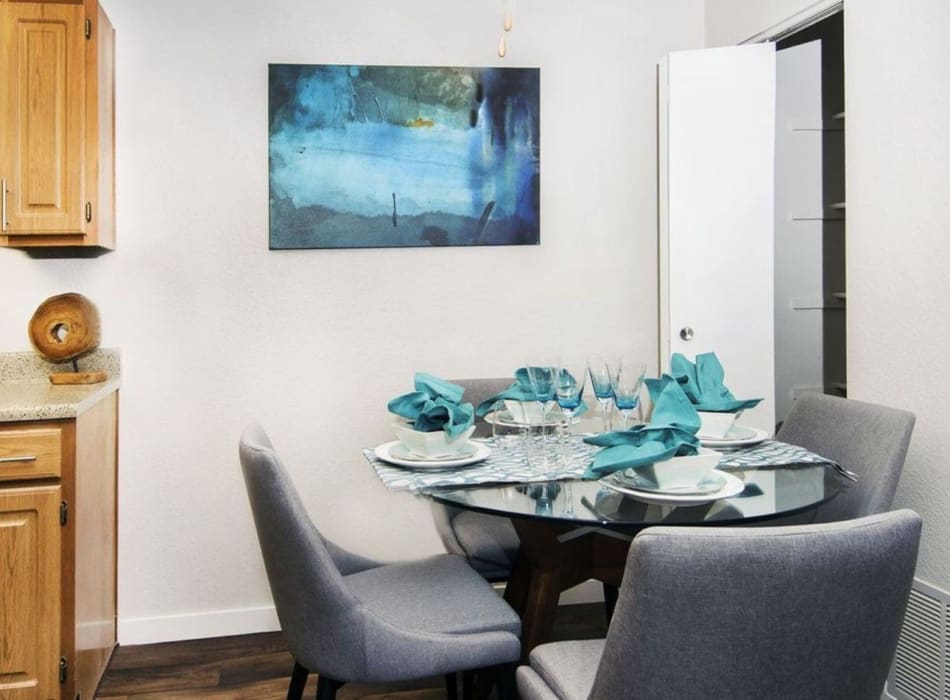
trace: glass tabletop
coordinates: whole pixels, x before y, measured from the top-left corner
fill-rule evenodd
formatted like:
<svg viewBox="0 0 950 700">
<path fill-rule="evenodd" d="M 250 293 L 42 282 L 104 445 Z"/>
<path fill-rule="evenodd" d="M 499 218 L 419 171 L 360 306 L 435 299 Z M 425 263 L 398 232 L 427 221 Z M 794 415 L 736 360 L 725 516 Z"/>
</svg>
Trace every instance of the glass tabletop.
<svg viewBox="0 0 950 700">
<path fill-rule="evenodd" d="M 608 487 L 601 481 L 564 480 L 518 484 L 501 484 L 432 489 L 427 494 L 437 502 L 474 511 L 513 518 L 526 518 L 579 526 L 596 526 L 622 530 L 651 525 L 752 523 L 809 510 L 835 497 L 848 483 L 830 466 L 811 464 L 794 464 L 780 467 L 729 469 L 726 473 L 738 480 L 733 496 L 696 504 L 695 499 L 646 493 L 634 495 Z"/>
</svg>

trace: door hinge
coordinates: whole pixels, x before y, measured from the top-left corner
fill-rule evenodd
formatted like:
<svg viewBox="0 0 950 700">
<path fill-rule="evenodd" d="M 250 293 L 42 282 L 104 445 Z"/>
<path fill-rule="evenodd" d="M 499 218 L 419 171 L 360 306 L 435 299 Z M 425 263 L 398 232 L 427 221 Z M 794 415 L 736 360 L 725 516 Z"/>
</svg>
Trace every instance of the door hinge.
<svg viewBox="0 0 950 700">
<path fill-rule="evenodd" d="M 68 521 L 68 504 L 66 501 L 62 501 L 60 505 L 60 511 L 59 518 L 61 526 L 65 526 Z"/>
<path fill-rule="evenodd" d="M 66 683 L 68 675 L 68 666 L 67 661 L 65 657 L 61 657 L 59 667 L 59 682 L 62 684 Z"/>
<path fill-rule="evenodd" d="M 85 37 L 87 40 L 91 39 L 92 33 L 92 24 L 91 19 L 87 18 L 85 20 Z"/>
<path fill-rule="evenodd" d="M 92 203 L 87 201 L 85 207 L 85 221 L 88 223 L 92 221 Z"/>
</svg>

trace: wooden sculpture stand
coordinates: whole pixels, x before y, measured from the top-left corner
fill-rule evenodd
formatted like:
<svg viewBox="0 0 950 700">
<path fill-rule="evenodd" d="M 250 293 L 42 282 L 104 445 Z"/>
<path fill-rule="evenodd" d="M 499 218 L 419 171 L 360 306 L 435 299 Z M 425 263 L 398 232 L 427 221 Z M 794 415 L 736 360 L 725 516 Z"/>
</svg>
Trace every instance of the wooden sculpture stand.
<svg viewBox="0 0 950 700">
<path fill-rule="evenodd" d="M 30 321 L 29 332 L 31 340 L 38 351 L 46 359 L 52 362 L 61 362 L 71 360 L 75 371 L 52 373 L 48 377 L 53 384 L 91 384 L 105 381 L 108 374 L 104 371 L 80 372 L 76 363 L 76 358 L 95 349 L 99 345 L 100 327 L 98 311 L 89 299 L 77 293 L 67 293 L 48 298 L 38 307 Z"/>
</svg>

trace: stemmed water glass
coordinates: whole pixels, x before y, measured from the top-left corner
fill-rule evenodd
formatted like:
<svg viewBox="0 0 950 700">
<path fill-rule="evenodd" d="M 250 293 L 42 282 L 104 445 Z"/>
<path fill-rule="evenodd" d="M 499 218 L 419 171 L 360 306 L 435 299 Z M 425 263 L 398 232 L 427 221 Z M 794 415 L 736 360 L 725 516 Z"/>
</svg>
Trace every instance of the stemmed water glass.
<svg viewBox="0 0 950 700">
<path fill-rule="evenodd" d="M 556 369 L 554 378 L 555 390 L 555 399 L 564 414 L 568 433 L 569 427 L 573 422 L 574 417 L 581 404 L 587 376 L 587 367 L 583 362 L 569 361 L 562 361 Z"/>
<path fill-rule="evenodd" d="M 539 361 L 527 362 L 525 365 L 531 387 L 540 408 L 540 413 L 538 423 L 538 434 L 536 440 L 529 440 L 529 444 L 535 447 L 536 457 L 541 465 L 548 466 L 553 457 L 549 452 L 546 415 L 550 407 L 552 407 L 555 399 L 555 376 L 559 362 L 549 359 L 544 359 Z"/>
<path fill-rule="evenodd" d="M 613 394 L 614 402 L 623 419 L 623 430 L 627 428 L 631 412 L 636 409 L 638 414 L 638 419 L 642 421 L 642 407 L 640 401 L 640 394 L 646 370 L 646 363 L 631 357 L 621 356 L 613 367 L 609 367 L 610 382 Z"/>
<path fill-rule="evenodd" d="M 588 373 L 590 377 L 592 390 L 601 406 L 603 418 L 603 429 L 606 433 L 611 429 L 610 412 L 609 406 L 613 395 L 607 358 L 602 355 L 592 355 L 588 361 Z"/>
<path fill-rule="evenodd" d="M 544 426 L 546 413 L 555 400 L 555 376 L 558 365 L 558 361 L 544 360 L 540 362 L 528 362 L 525 366 L 533 393 L 540 406 L 540 423 Z"/>
</svg>

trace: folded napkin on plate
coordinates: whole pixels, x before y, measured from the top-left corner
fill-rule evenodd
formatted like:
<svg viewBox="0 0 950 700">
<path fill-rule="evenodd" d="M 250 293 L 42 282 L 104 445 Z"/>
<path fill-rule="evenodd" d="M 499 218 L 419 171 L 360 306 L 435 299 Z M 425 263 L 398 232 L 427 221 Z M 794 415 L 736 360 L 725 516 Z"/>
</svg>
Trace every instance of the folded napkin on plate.
<svg viewBox="0 0 950 700">
<path fill-rule="evenodd" d="M 514 374 L 515 381 L 504 391 L 480 403 L 476 410 L 476 415 L 483 417 L 493 410 L 497 403 L 504 400 L 525 401 L 538 401 L 531 384 L 527 369 L 522 367 L 516 370 Z M 588 409 L 583 400 L 575 415 L 579 415 Z"/>
<path fill-rule="evenodd" d="M 660 379 L 645 379 L 654 406 L 650 424 L 638 425 L 625 430 L 600 434 L 583 438 L 585 442 L 606 448 L 596 454 L 584 475 L 584 479 L 596 479 L 616 471 L 648 465 L 678 456 L 697 455 L 700 443 L 695 434 L 700 425 L 699 415 L 675 378 L 664 374 Z"/>
<path fill-rule="evenodd" d="M 724 369 L 714 352 L 697 354 L 695 365 L 680 353 L 673 353 L 671 360 L 671 373 L 682 386 L 684 392 L 697 410 L 715 412 L 726 412 L 731 413 L 756 406 L 762 398 L 741 400 L 736 398 L 724 384 Z"/>
<path fill-rule="evenodd" d="M 471 403 L 460 403 L 464 391 L 462 387 L 429 374 L 420 372 L 415 375 L 415 391 L 392 399 L 388 404 L 389 411 L 412 422 L 415 430 L 425 432 L 445 431 L 449 437 L 456 437 L 474 423 L 474 411 Z"/>
</svg>

